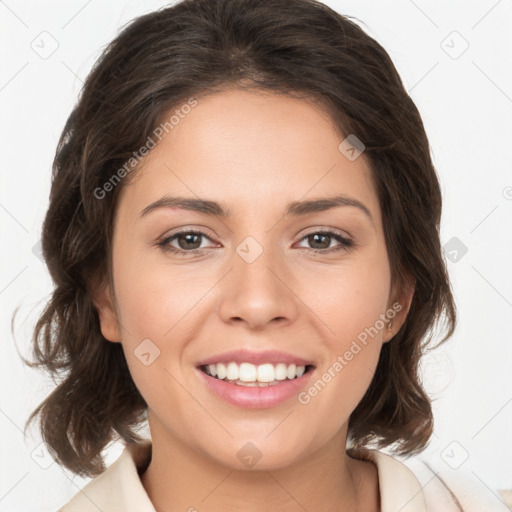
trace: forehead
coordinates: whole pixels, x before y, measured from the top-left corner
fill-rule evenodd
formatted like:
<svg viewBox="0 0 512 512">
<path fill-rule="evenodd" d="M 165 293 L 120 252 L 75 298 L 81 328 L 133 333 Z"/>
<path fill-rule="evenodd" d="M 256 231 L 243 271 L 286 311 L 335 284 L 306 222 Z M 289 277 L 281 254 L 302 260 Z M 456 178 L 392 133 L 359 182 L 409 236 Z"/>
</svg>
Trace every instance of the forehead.
<svg viewBox="0 0 512 512">
<path fill-rule="evenodd" d="M 364 154 L 351 161 L 339 147 L 343 140 L 326 112 L 319 107 L 305 100 L 261 92 L 250 92 L 236 89 L 198 97 L 195 107 L 181 110 L 178 105 L 164 117 L 164 122 L 172 118 L 156 147 L 149 152 L 135 178 L 123 192 L 122 208 L 140 212 L 149 202 L 157 200 L 165 194 L 212 199 L 229 205 L 229 211 L 236 215 L 251 211 L 276 211 L 292 201 L 344 194 L 363 202 L 380 223 L 380 212 L 369 165 Z"/>
</svg>

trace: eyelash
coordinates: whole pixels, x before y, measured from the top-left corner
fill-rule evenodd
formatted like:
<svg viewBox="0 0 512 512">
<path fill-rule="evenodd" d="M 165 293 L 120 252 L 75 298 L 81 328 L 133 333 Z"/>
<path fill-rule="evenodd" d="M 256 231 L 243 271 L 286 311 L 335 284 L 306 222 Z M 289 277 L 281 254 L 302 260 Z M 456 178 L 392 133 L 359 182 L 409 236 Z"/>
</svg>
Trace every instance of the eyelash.
<svg viewBox="0 0 512 512">
<path fill-rule="evenodd" d="M 187 234 L 199 235 L 212 240 L 205 232 L 198 230 L 183 230 L 168 237 L 157 243 L 158 246 L 165 252 L 171 252 L 177 254 L 196 254 L 201 253 L 204 249 L 198 248 L 187 251 L 173 247 L 169 244 L 180 235 Z M 309 249 L 315 253 L 328 254 L 342 250 L 346 250 L 354 246 L 354 242 L 334 231 L 330 230 L 323 230 L 321 231 L 314 231 L 303 236 L 300 240 L 301 241 L 308 237 L 316 234 L 327 235 L 337 240 L 340 244 L 339 246 L 327 249 Z M 308 249 L 303 247 L 302 247 L 299 249 Z"/>
</svg>

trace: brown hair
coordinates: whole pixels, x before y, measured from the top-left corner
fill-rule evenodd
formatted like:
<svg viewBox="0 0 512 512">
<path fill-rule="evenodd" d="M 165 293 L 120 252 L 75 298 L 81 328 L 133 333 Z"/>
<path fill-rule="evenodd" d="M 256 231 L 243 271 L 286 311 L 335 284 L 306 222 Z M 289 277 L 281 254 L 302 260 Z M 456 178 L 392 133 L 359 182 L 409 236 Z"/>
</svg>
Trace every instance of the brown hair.
<svg viewBox="0 0 512 512">
<path fill-rule="evenodd" d="M 78 474 L 94 476 L 104 470 L 102 450 L 119 435 L 127 443 L 139 440 L 137 429 L 145 418 L 146 406 L 130 375 L 120 344 L 106 342 L 100 330 L 98 314 L 91 297 L 93 281 L 111 280 L 111 245 L 114 215 L 119 194 L 133 173 L 115 183 L 108 193 L 98 193 L 148 139 L 165 115 L 185 101 L 229 87 L 251 88 L 307 99 L 323 106 L 341 135 L 355 134 L 364 144 L 380 204 L 394 287 L 399 290 L 412 275 L 416 287 L 407 319 L 392 341 L 383 345 L 377 370 L 367 392 L 349 419 L 349 436 L 355 447 L 374 442 L 379 447 L 392 445 L 396 453 L 411 454 L 425 448 L 434 427 L 430 401 L 421 384 L 418 371 L 419 360 L 434 336 L 434 326 L 445 324 L 445 341 L 454 331 L 456 313 L 439 238 L 441 194 L 422 120 L 386 51 L 352 20 L 313 0 L 186 0 L 133 20 L 104 50 L 85 82 L 78 101 L 63 130 L 54 159 L 50 202 L 42 230 L 42 251 L 56 288 L 35 327 L 33 352 L 35 361 L 27 364 L 45 369 L 60 383 L 31 415 L 27 425 L 39 414 L 42 437 L 59 463 Z"/>
</svg>

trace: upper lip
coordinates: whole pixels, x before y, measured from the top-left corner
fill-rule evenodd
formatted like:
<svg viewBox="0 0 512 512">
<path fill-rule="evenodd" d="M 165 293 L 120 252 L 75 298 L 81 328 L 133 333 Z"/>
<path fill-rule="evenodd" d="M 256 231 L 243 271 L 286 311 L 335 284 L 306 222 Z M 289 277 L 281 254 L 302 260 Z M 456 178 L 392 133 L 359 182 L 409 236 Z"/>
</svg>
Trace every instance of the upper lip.
<svg viewBox="0 0 512 512">
<path fill-rule="evenodd" d="M 313 365 L 312 361 L 287 353 L 280 351 L 273 350 L 269 351 L 256 352 L 244 349 L 240 349 L 221 353 L 207 358 L 197 363 L 197 367 L 211 364 L 235 362 L 235 363 L 240 364 L 246 362 L 256 365 L 267 363 L 273 364 L 284 363 L 288 365 L 293 364 L 306 366 L 307 365 Z"/>
</svg>

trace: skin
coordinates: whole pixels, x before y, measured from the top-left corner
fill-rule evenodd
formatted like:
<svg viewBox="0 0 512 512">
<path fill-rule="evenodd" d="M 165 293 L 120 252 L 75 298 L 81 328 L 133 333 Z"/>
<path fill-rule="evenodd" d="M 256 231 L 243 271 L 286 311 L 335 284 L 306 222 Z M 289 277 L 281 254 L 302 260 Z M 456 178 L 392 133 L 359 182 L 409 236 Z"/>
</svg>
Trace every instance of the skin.
<svg viewBox="0 0 512 512">
<path fill-rule="evenodd" d="M 345 452 L 348 419 L 371 383 L 383 342 L 388 342 L 404 322 L 412 294 L 400 291 L 401 312 L 393 318 L 393 330 L 382 329 L 308 405 L 300 404 L 295 397 L 279 406 L 257 410 L 240 409 L 214 396 L 196 374 L 197 361 L 237 347 L 258 351 L 277 349 L 314 361 L 318 378 L 348 349 L 361 331 L 370 326 L 398 300 L 392 286 L 379 204 L 365 155 L 351 161 L 337 149 L 342 140 L 325 112 L 302 99 L 232 89 L 198 98 L 198 105 L 173 128 L 147 156 L 143 166 L 121 195 L 115 220 L 113 247 L 113 291 L 107 284 L 95 294 L 104 338 L 122 344 L 132 377 L 147 403 L 153 447 L 152 462 L 140 479 L 157 511 L 239 511 L 379 511 L 380 505 L 377 470 L 373 463 L 351 458 Z M 158 208 L 140 218 L 143 209 L 166 194 L 221 201 L 231 212 L 226 219 L 174 208 Z M 341 193 L 364 203 L 373 219 L 354 206 L 345 206 L 297 217 L 284 216 L 285 205 L 292 201 L 329 197 Z M 164 251 L 157 243 L 184 228 L 203 230 L 208 237 L 168 242 L 174 248 L 202 247 L 201 254 L 180 255 Z M 235 250 L 248 235 L 254 238 L 264 251 L 251 264 L 241 258 Z M 143 339 L 151 339 L 161 354 L 147 367 L 133 354 Z M 334 238 L 312 240 L 306 236 L 327 228 L 353 240 L 354 246 L 329 253 L 341 243 Z M 248 442 L 255 444 L 263 456 L 253 468 L 245 467 L 236 454 Z"/>
</svg>

